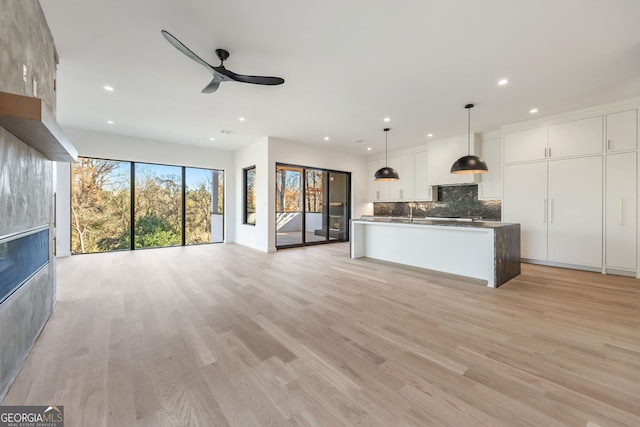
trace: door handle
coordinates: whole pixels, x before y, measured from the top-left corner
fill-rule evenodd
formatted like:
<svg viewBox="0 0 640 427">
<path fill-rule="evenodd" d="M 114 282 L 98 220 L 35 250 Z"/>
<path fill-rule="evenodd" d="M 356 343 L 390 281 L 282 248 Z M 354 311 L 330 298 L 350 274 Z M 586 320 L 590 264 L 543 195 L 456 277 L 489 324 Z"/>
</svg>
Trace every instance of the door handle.
<svg viewBox="0 0 640 427">
<path fill-rule="evenodd" d="M 611 139 L 608 139 L 607 142 L 607 150 L 610 151 L 611 151 L 612 147 L 612 143 Z"/>
</svg>

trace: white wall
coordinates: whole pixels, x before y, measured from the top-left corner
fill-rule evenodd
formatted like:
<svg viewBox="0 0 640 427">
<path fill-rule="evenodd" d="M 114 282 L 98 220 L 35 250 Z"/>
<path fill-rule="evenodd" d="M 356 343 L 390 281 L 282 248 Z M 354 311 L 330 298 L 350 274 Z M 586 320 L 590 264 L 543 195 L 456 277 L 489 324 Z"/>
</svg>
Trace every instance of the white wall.
<svg viewBox="0 0 640 427">
<path fill-rule="evenodd" d="M 235 216 L 227 216 L 234 221 L 236 242 L 262 251 L 275 251 L 275 247 L 269 247 L 267 238 L 268 236 L 269 218 L 275 215 L 269 215 L 269 205 L 267 199 L 269 193 L 268 189 L 269 183 L 268 154 L 268 139 L 264 138 L 235 152 L 235 170 L 234 174 L 237 184 L 235 188 Z M 243 169 L 252 166 L 256 166 L 256 225 L 243 224 Z"/>
<path fill-rule="evenodd" d="M 367 193 L 368 179 L 373 179 L 367 175 L 368 162 L 366 157 L 341 153 L 331 149 L 322 150 L 311 146 L 269 137 L 269 155 L 268 194 L 269 212 L 275 212 L 275 195 L 276 163 L 282 163 L 347 172 L 351 172 L 351 218 L 358 218 L 363 215 L 373 213 L 373 204 L 368 202 Z M 275 249 L 276 238 L 275 225 L 275 214 L 269 215 L 268 242 L 269 248 Z"/>
<path fill-rule="evenodd" d="M 236 216 L 235 212 L 236 206 L 235 156 L 234 152 L 148 140 L 119 135 L 109 134 L 70 128 L 65 128 L 64 132 L 77 149 L 80 156 L 110 159 L 114 160 L 133 161 L 225 170 L 225 209 L 226 217 L 232 219 Z M 56 189 L 58 201 L 58 220 L 57 229 L 58 243 L 57 248 L 59 256 L 70 255 L 70 174 L 63 172 L 69 169 L 68 164 L 58 162 Z M 233 221 L 225 221 L 225 242 L 235 242 L 235 229 Z"/>
</svg>

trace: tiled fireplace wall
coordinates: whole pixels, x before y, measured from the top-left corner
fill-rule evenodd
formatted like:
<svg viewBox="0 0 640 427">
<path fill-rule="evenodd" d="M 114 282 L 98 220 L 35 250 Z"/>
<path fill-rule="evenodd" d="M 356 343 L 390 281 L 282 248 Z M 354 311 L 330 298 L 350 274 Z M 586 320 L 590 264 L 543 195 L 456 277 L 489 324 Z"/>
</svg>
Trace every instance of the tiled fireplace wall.
<svg viewBox="0 0 640 427">
<path fill-rule="evenodd" d="M 33 78 L 37 79 L 37 95 L 55 112 L 55 93 L 53 89 L 56 69 L 54 43 L 38 0 L 22 0 L 17 1 L 3 1 L 0 14 L 0 91 L 23 95 L 33 96 Z M 0 238 L 36 228 L 50 226 L 52 215 L 52 163 L 0 126 Z M 55 281 L 52 263 L 48 263 L 0 305 L 0 403 L 38 336 L 52 312 L 55 293 Z M 27 66 L 27 82 L 22 81 L 23 64 Z"/>
<path fill-rule="evenodd" d="M 501 221 L 501 200 L 478 200 L 478 185 L 456 185 L 438 187 L 438 202 L 413 202 L 413 217 L 449 217 L 474 218 L 497 221 Z M 405 217 L 410 215 L 410 202 L 376 202 L 374 206 L 374 216 L 398 216 Z"/>
</svg>

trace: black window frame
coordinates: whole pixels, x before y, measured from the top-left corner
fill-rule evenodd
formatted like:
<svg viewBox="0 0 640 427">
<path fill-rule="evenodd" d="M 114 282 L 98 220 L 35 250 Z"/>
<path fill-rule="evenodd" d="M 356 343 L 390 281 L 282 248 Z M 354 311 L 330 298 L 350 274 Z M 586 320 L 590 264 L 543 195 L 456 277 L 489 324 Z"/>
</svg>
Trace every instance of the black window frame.
<svg viewBox="0 0 640 427">
<path fill-rule="evenodd" d="M 124 160 L 87 156 L 80 156 L 88 159 L 129 163 L 130 171 L 129 183 L 130 213 L 129 248 L 118 249 L 109 251 L 104 251 L 80 253 L 72 253 L 72 255 L 83 255 L 95 253 L 106 253 L 120 251 L 143 250 L 170 247 L 189 246 L 220 243 L 224 242 L 224 220 L 226 203 L 224 197 L 225 190 L 223 192 L 222 212 L 223 218 L 223 233 L 221 242 L 191 243 L 186 243 L 186 217 L 185 213 L 186 207 L 186 184 L 185 179 L 186 169 L 200 169 L 213 171 L 217 171 L 222 174 L 222 182 L 226 187 L 226 170 L 222 169 L 159 163 L 148 162 L 140 161 Z M 177 167 L 181 168 L 181 195 L 182 199 L 181 214 L 181 244 L 173 246 L 144 247 L 135 248 L 135 173 L 137 164 L 145 164 L 163 166 Z M 70 195 L 73 190 L 73 176 L 71 176 L 70 183 Z M 71 226 L 69 231 L 71 243 L 73 238 L 73 226 Z M 72 197 L 70 197 L 69 206 L 71 212 L 71 202 Z M 73 174 L 72 169 L 69 173 Z"/>
<path fill-rule="evenodd" d="M 255 188 L 256 174 L 256 165 L 252 165 L 243 169 L 243 224 L 247 225 L 256 226 L 256 194 Z M 252 213 L 249 210 L 248 179 L 248 175 L 251 170 L 253 173 L 253 186 L 254 196 L 253 205 L 254 209 Z M 254 215 L 254 221 L 249 223 L 249 217 L 250 213 Z"/>
</svg>

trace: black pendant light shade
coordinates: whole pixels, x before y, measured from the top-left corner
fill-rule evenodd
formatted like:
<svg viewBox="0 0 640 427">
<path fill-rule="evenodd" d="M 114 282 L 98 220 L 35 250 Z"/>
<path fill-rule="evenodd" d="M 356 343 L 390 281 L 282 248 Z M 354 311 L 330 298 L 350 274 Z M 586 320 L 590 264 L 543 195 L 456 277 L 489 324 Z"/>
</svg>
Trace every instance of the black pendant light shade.
<svg viewBox="0 0 640 427">
<path fill-rule="evenodd" d="M 379 181 L 390 181 L 399 180 L 399 176 L 396 170 L 388 166 L 387 159 L 387 138 L 388 132 L 391 128 L 384 128 L 385 136 L 385 167 L 382 168 L 375 172 L 374 176 L 374 180 Z"/>
<path fill-rule="evenodd" d="M 396 170 L 390 167 L 385 166 L 377 171 L 374 175 L 374 180 L 381 181 L 391 181 L 398 180 L 399 176 Z"/>
<path fill-rule="evenodd" d="M 476 156 L 472 155 L 468 155 L 460 158 L 452 165 L 451 170 L 451 174 L 470 174 L 483 173 L 488 171 L 488 168 L 484 160 Z"/>
<path fill-rule="evenodd" d="M 470 112 L 474 105 L 472 104 L 468 104 L 464 107 L 469 110 L 468 117 L 468 155 L 462 157 L 455 161 L 451 168 L 450 172 L 453 174 L 472 174 L 488 172 L 488 167 L 484 160 L 477 156 L 470 154 L 470 140 L 471 136 L 470 127 Z"/>
</svg>

